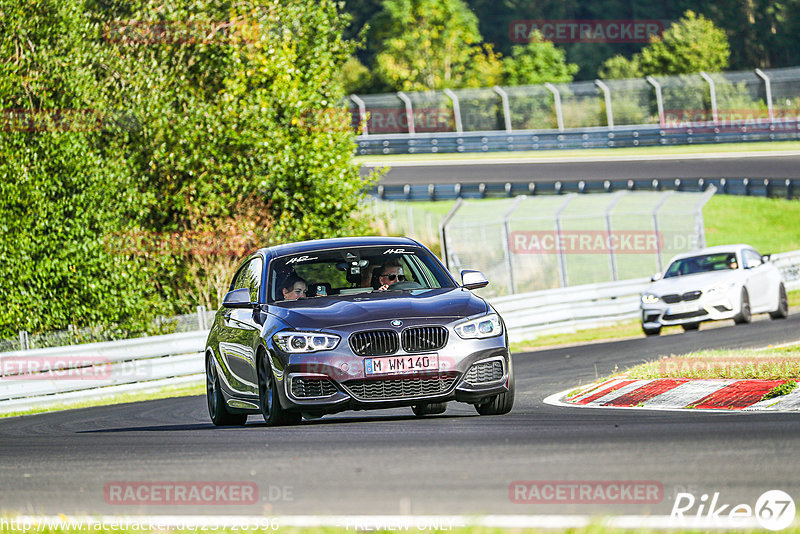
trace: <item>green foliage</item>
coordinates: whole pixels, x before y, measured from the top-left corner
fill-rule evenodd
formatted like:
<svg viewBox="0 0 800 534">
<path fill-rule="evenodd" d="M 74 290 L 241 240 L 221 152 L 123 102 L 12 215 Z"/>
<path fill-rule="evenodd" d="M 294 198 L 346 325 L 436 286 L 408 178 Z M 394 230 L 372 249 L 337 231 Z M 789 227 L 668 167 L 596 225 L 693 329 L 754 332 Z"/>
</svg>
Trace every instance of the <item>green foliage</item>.
<svg viewBox="0 0 800 534">
<path fill-rule="evenodd" d="M 599 71 L 599 77 L 603 79 L 623 79 L 638 78 L 642 76 L 641 67 L 639 64 L 639 55 L 629 59 L 621 55 L 616 55 L 606 60 L 603 64 Z"/>
<path fill-rule="evenodd" d="M 727 68 L 730 52 L 728 41 L 724 31 L 716 27 L 712 21 L 689 10 L 679 21 L 666 30 L 661 38 L 653 38 L 652 42 L 641 51 L 639 61 L 643 75 L 674 75 L 696 73 L 701 71 L 718 72 Z"/>
<path fill-rule="evenodd" d="M 376 75 L 393 90 L 416 91 L 431 89 L 492 86 L 499 82 L 501 66 L 498 55 L 494 53 L 491 46 L 482 44 L 477 19 L 462 0 L 384 0 L 383 11 L 374 18 L 371 39 L 379 44 L 376 59 Z"/>
<path fill-rule="evenodd" d="M 342 85 L 346 94 L 353 94 L 366 91 L 372 82 L 372 77 L 369 69 L 361 63 L 357 57 L 351 56 L 341 68 Z"/>
<path fill-rule="evenodd" d="M 508 85 L 528 85 L 549 83 L 570 83 L 578 69 L 578 65 L 566 62 L 564 51 L 555 47 L 552 42 L 544 40 L 540 32 L 536 31 L 531 34 L 530 42 L 524 46 L 513 46 L 512 55 L 503 59 L 503 84 Z"/>
<path fill-rule="evenodd" d="M 771 389 L 771 390 L 764 394 L 761 400 L 768 400 L 777 397 L 786 395 L 790 393 L 797 388 L 797 381 L 788 381 L 786 382 Z"/>
<path fill-rule="evenodd" d="M 260 0 L 243 6 L 215 0 L 129 3 L 37 0 L 22 7 L 1 3 L 0 49 L 7 60 L 0 67 L 0 109 L 20 110 L 0 135 L 0 213 L 5 225 L 0 250 L 3 261 L 3 293 L 10 301 L 0 313 L 0 334 L 7 337 L 20 328 L 36 331 L 65 328 L 69 324 L 136 323 L 161 313 L 184 313 L 200 303 L 214 307 L 239 258 L 256 247 L 279 242 L 360 233 L 364 224 L 353 216 L 366 184 L 352 158 L 355 145 L 348 112 L 337 107 L 344 93 L 340 73 L 355 47 L 341 36 L 347 22 L 333 0 Z M 64 123 L 60 109 L 84 122 Z M 38 118 L 34 128 L 21 121 L 33 113 Z"/>
</svg>

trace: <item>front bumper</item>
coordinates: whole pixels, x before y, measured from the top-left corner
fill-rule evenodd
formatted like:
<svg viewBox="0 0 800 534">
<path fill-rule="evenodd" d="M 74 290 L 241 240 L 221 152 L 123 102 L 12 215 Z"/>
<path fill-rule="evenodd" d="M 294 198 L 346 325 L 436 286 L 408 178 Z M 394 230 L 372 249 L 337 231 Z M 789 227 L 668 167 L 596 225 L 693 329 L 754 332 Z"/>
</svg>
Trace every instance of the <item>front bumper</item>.
<svg viewBox="0 0 800 534">
<path fill-rule="evenodd" d="M 703 294 L 698 299 L 670 304 L 661 301 L 651 304 L 641 304 L 641 320 L 644 328 L 656 328 L 660 326 L 667 326 L 678 325 L 708 321 L 731 319 L 740 312 L 740 302 L 734 297 L 740 293 L 738 288 L 734 291 L 717 293 Z"/>
<path fill-rule="evenodd" d="M 438 352 L 440 370 L 408 374 L 382 375 L 378 377 L 364 375 L 364 356 L 311 354 L 305 355 L 293 355 L 279 380 L 279 395 L 284 408 L 303 412 L 312 415 L 321 415 L 350 410 L 378 409 L 453 401 L 477 404 L 508 390 L 508 385 L 513 378 L 509 352 L 505 344 L 505 335 L 491 340 L 476 340 L 476 344 L 485 346 L 464 356 L 456 357 L 444 349 Z"/>
</svg>

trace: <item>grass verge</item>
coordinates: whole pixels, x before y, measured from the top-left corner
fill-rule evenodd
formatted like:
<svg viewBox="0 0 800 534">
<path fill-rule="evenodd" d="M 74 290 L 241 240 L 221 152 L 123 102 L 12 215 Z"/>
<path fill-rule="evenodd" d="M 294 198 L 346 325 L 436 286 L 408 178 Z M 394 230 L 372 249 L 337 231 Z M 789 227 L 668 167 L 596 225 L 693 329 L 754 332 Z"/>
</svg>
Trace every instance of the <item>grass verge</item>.
<svg viewBox="0 0 800 534">
<path fill-rule="evenodd" d="M 682 355 L 672 355 L 628 369 L 618 375 L 633 379 L 680 378 L 701 379 L 751 379 L 774 380 L 800 380 L 800 345 L 777 348 L 770 348 L 763 350 L 742 349 L 732 350 L 704 350 Z"/>
<path fill-rule="evenodd" d="M 586 159 L 613 156 L 636 156 L 680 154 L 742 153 L 747 152 L 766 152 L 800 150 L 800 141 L 775 141 L 773 142 L 757 142 L 744 144 L 738 143 L 666 146 L 609 148 L 497 152 L 463 153 L 421 154 L 405 154 L 358 156 L 353 159 L 357 163 L 368 162 L 372 164 L 389 164 L 394 161 L 459 161 L 503 159 L 540 159 L 557 158 Z"/>
<path fill-rule="evenodd" d="M 205 384 L 196 385 L 168 386 L 157 390 L 116 394 L 105 397 L 71 403 L 62 403 L 6 413 L 0 413 L 0 418 L 27 415 L 82 408 L 144 401 L 186 396 L 205 395 Z"/>
</svg>

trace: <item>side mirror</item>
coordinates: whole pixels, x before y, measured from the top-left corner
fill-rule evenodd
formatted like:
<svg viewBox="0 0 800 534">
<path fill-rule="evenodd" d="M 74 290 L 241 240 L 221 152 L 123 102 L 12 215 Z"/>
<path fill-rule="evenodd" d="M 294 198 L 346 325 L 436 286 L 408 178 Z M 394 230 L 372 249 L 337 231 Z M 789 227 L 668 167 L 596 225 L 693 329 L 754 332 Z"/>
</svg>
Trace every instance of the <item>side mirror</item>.
<svg viewBox="0 0 800 534">
<path fill-rule="evenodd" d="M 766 263 L 770 261 L 771 261 L 771 254 L 765 254 L 767 255 L 762 255 L 761 258 L 762 263 Z"/>
<path fill-rule="evenodd" d="M 250 299 L 250 292 L 249 288 L 241 288 L 228 292 L 223 299 L 223 306 L 227 308 L 253 308 L 253 304 Z"/>
<path fill-rule="evenodd" d="M 462 283 L 462 287 L 472 290 L 484 287 L 488 285 L 488 280 L 482 272 L 474 270 L 461 270 Z"/>
<path fill-rule="evenodd" d="M 650 280 L 651 282 L 655 282 L 663 278 L 663 277 L 662 273 L 658 272 L 660 273 L 655 273 L 655 274 L 651 276 Z"/>
</svg>

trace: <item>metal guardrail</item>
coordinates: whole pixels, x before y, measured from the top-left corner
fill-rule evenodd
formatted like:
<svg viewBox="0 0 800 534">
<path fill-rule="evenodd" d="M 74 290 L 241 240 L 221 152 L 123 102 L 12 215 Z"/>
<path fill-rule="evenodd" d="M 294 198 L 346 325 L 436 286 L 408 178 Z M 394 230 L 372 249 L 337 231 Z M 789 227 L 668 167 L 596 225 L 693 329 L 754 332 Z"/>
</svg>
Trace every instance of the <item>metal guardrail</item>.
<svg viewBox="0 0 800 534">
<path fill-rule="evenodd" d="M 357 137 L 357 155 L 366 155 L 448 153 L 486 152 L 505 152 L 566 149 L 633 147 L 789 140 L 800 139 L 800 119 L 777 119 L 772 123 L 722 125 L 715 127 L 687 127 L 663 128 L 658 125 L 647 125 L 579 128 L 566 130 L 519 130 L 512 133 L 503 131 L 418 133 L 413 135 L 407 134 L 377 134 Z"/>
<path fill-rule="evenodd" d="M 452 200 L 459 198 L 471 199 L 513 197 L 520 195 L 552 195 L 572 193 L 609 193 L 617 191 L 662 191 L 703 192 L 713 185 L 716 189 L 716 194 L 785 198 L 792 199 L 800 197 L 800 179 L 704 178 L 685 179 L 687 178 L 659 179 L 644 178 L 640 179 L 594 181 L 580 180 L 561 180 L 550 182 L 490 182 L 443 184 L 425 184 L 379 185 L 370 189 L 370 194 L 382 200 L 397 201 L 417 201 Z"/>
<path fill-rule="evenodd" d="M 0 353 L 0 413 L 4 413 L 104 397 L 177 385 L 202 383 L 204 372 L 203 350 L 208 331 L 200 331 L 118 341 Z M 639 294 L 650 284 L 647 278 L 538 291 L 491 299 L 491 303 L 504 318 L 512 341 L 521 341 L 545 333 L 554 333 L 613 324 L 619 321 L 639 317 Z M 772 261 L 782 270 L 788 290 L 800 289 L 800 250 L 772 255 Z M 29 371 L 36 365 L 38 376 Z"/>
<path fill-rule="evenodd" d="M 201 356 L 208 330 L 116 341 L 0 353 L 0 413 L 4 413 L 89 399 L 94 399 L 137 391 L 157 389 L 167 386 L 201 383 L 204 372 L 204 362 Z"/>
</svg>

